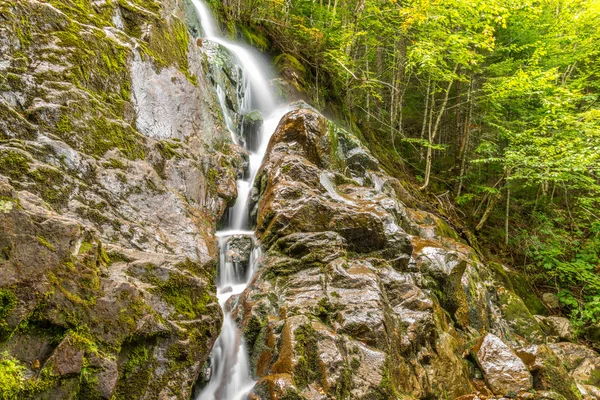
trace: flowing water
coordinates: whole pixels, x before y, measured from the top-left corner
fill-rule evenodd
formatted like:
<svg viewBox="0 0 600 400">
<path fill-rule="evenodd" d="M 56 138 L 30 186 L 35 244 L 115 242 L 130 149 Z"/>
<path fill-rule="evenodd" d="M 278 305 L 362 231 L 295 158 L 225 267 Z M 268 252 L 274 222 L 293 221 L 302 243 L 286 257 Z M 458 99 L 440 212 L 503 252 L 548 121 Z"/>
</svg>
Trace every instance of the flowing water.
<svg viewBox="0 0 600 400">
<path fill-rule="evenodd" d="M 238 101 L 240 115 L 253 110 L 258 110 L 262 113 L 264 120 L 258 139 L 258 145 L 256 151 L 249 151 L 249 163 L 248 172 L 243 176 L 249 178 L 237 180 L 238 198 L 230 211 L 227 228 L 216 233 L 219 240 L 220 250 L 219 271 L 217 285 L 219 303 L 224 310 L 224 322 L 211 356 L 211 379 L 195 400 L 240 400 L 245 398 L 255 383 L 252 379 L 249 368 L 249 362 L 242 334 L 225 308 L 226 302 L 234 295 L 240 294 L 246 287 L 256 267 L 260 257 L 260 248 L 249 225 L 249 213 L 248 200 L 254 179 L 261 165 L 270 137 L 275 130 L 282 116 L 290 109 L 286 106 L 277 104 L 269 84 L 267 74 L 269 70 L 267 64 L 262 61 L 256 50 L 235 43 L 222 37 L 209 9 L 201 0 L 192 0 L 204 31 L 204 39 L 217 43 L 227 49 L 235 58 L 242 70 L 244 89 Z M 231 257 L 228 249 L 231 238 L 241 236 L 251 237 L 253 246 L 247 270 L 241 269 Z M 230 112 L 225 105 L 225 90 L 218 86 L 217 91 L 227 127 L 235 142 L 238 129 L 234 124 Z"/>
</svg>

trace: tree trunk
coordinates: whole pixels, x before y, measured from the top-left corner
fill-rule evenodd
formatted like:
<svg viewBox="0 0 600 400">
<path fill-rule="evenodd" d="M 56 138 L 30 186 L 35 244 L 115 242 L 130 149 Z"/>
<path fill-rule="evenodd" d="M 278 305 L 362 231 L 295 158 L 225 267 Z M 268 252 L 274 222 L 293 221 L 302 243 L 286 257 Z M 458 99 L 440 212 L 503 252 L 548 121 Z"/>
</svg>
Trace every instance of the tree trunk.
<svg viewBox="0 0 600 400">
<path fill-rule="evenodd" d="M 420 191 L 426 189 L 429 184 L 431 172 L 432 156 L 432 152 L 433 150 L 431 146 L 433 145 L 438 131 L 441 120 L 448 102 L 450 90 L 453 83 L 455 79 L 451 78 L 446 89 L 443 102 L 437 116 L 435 124 L 432 131 L 430 131 L 429 138 L 429 145 L 427 149 L 425 177 L 424 184 L 420 187 Z M 456 64 L 453 71 L 453 77 L 456 72 L 459 64 Z"/>
<path fill-rule="evenodd" d="M 509 219 L 510 201 L 510 197 L 511 193 L 509 185 L 507 181 L 507 195 L 506 200 L 505 221 L 505 245 L 508 246 L 509 242 Z"/>
<path fill-rule="evenodd" d="M 366 115 L 367 125 L 368 127 L 370 120 L 370 89 L 367 88 L 366 103 L 367 117 Z M 368 44 L 365 44 L 366 65 L 366 72 L 367 80 L 370 75 L 369 66 Z"/>
<path fill-rule="evenodd" d="M 431 85 L 431 78 L 429 78 L 428 81 L 426 94 L 424 114 L 421 132 L 420 137 L 421 141 L 424 140 L 425 131 L 427 127 L 427 123 L 429 108 L 429 104 Z M 420 160 L 424 159 L 423 158 L 423 146 L 421 146 L 419 152 Z"/>
<path fill-rule="evenodd" d="M 493 210 L 500 197 L 499 193 L 494 195 L 490 196 L 486 208 L 482 217 L 475 229 L 478 231 L 482 229 L 489 216 Z"/>
<path fill-rule="evenodd" d="M 472 112 L 472 103 L 471 99 L 473 86 L 473 78 L 471 75 L 471 78 L 467 94 L 467 98 L 468 108 L 463 127 L 463 135 L 460 144 L 458 158 L 459 156 L 460 167 L 459 180 L 459 184 L 456 196 L 458 198 L 461 194 L 466 166 L 467 151 L 469 143 L 470 137 L 470 128 Z"/>
</svg>

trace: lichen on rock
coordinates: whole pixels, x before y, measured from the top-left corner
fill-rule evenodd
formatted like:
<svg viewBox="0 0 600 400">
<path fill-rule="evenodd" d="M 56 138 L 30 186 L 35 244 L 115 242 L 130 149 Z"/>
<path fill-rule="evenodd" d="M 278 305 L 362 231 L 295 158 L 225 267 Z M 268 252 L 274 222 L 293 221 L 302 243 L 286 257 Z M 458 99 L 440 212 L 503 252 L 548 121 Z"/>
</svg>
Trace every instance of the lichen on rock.
<svg viewBox="0 0 600 400">
<path fill-rule="evenodd" d="M 235 181 L 244 160 L 233 144 L 219 112 L 218 101 L 201 61 L 206 56 L 189 35 L 182 6 L 170 1 L 134 1 L 6 0 L 0 6 L 0 234 L 0 358 L 17 362 L 23 382 L 18 389 L 18 398 L 188 398 L 219 331 L 222 314 L 215 295 L 216 240 L 213 235 L 215 224 L 235 195 Z"/>
</svg>

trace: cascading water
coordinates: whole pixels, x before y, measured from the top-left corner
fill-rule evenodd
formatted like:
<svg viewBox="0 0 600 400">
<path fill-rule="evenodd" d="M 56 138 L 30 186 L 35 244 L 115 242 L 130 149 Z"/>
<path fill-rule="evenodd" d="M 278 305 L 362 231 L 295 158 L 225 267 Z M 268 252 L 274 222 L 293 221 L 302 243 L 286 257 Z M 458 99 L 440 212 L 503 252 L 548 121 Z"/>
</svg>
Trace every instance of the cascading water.
<svg viewBox="0 0 600 400">
<path fill-rule="evenodd" d="M 238 99 L 241 114 L 254 110 L 260 110 L 265 117 L 257 142 L 257 149 L 249 152 L 248 180 L 241 179 L 237 181 L 238 196 L 228 219 L 229 226 L 225 229 L 217 232 L 220 248 L 219 276 L 217 286 L 219 303 L 224 310 L 224 322 L 211 356 L 211 379 L 195 400 L 242 400 L 254 385 L 249 369 L 247 353 L 242 335 L 225 306 L 226 302 L 234 295 L 240 294 L 246 287 L 256 267 L 260 254 L 260 250 L 253 232 L 249 230 L 249 215 L 248 200 L 252 184 L 264 157 L 270 136 L 275 130 L 281 118 L 291 108 L 277 105 L 265 74 L 268 69 L 257 56 L 256 51 L 234 43 L 222 37 L 212 15 L 206 5 L 199 0 L 192 0 L 205 34 L 204 39 L 220 44 L 234 56 L 242 70 L 244 88 L 242 97 Z M 228 250 L 232 241 L 241 237 L 251 238 L 252 248 L 248 265 L 245 271 L 239 264 L 232 260 Z M 227 126 L 236 142 L 235 135 L 236 128 L 225 104 L 225 91 L 218 86 L 217 91 Z"/>
</svg>

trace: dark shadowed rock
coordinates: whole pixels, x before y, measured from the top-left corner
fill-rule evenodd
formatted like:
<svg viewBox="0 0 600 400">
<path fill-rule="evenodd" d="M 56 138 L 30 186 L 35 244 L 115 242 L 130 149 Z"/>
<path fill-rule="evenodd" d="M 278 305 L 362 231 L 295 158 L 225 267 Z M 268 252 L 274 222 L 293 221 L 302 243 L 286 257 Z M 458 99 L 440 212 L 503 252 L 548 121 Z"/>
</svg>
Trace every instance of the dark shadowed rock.
<svg viewBox="0 0 600 400">
<path fill-rule="evenodd" d="M 238 277 L 246 276 L 250 262 L 251 255 L 254 245 L 252 237 L 244 235 L 236 235 L 229 237 L 226 243 L 225 258 L 225 262 L 232 263 Z"/>
<path fill-rule="evenodd" d="M 249 150 L 254 152 L 258 150 L 259 142 L 259 137 L 263 123 L 263 118 L 260 112 L 255 110 L 245 114 L 242 117 L 242 129 L 241 131 L 246 144 L 245 148 Z"/>
</svg>

